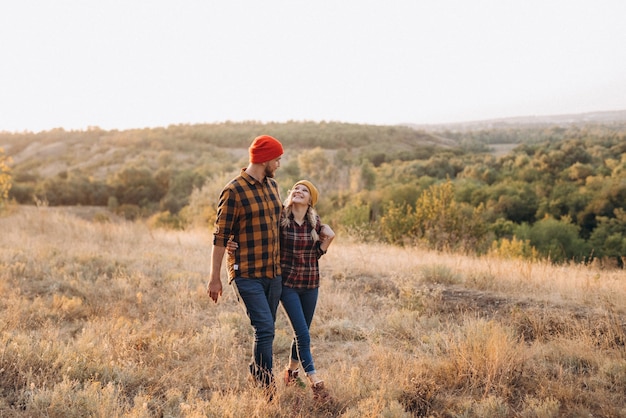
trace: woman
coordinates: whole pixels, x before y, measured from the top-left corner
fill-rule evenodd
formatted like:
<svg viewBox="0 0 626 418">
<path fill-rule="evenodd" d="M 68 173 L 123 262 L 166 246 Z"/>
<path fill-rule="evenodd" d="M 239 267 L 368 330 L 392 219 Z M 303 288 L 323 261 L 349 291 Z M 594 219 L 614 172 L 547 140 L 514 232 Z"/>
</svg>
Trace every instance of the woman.
<svg viewBox="0 0 626 418">
<path fill-rule="evenodd" d="M 289 386 L 299 383 L 300 365 L 312 387 L 314 400 L 329 401 L 330 397 L 321 378 L 317 375 L 310 347 L 310 328 L 317 303 L 320 281 L 318 260 L 327 250 L 335 236 L 334 232 L 328 225 L 322 224 L 319 216 L 314 208 L 319 194 L 317 189 L 309 180 L 300 180 L 294 184 L 285 201 L 280 224 L 280 244 L 282 279 L 281 303 L 288 317 L 294 332 L 289 364 L 285 372 L 285 384 Z M 228 251 L 235 251 L 238 247 L 238 243 L 230 241 L 227 247 Z"/>
<path fill-rule="evenodd" d="M 281 303 L 289 318 L 295 336 L 291 346 L 290 362 L 285 373 L 285 383 L 289 386 L 298 382 L 300 364 L 309 381 L 316 400 L 328 400 L 329 396 L 322 379 L 320 379 L 316 371 L 310 348 L 310 327 L 317 303 L 320 280 L 318 259 L 325 254 L 335 235 L 332 229 L 327 225 L 323 225 L 314 207 L 318 199 L 318 189 L 308 180 L 300 180 L 294 184 L 285 202 L 280 225 L 281 266 L 283 282 Z"/>
</svg>

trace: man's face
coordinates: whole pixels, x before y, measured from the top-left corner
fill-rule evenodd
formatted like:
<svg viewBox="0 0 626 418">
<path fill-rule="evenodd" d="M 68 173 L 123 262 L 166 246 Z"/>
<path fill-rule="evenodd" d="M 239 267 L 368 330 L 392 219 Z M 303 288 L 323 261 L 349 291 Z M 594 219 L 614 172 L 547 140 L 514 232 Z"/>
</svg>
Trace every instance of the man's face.
<svg viewBox="0 0 626 418">
<path fill-rule="evenodd" d="M 280 163 L 281 157 L 276 158 L 265 163 L 265 176 L 268 177 L 273 178 L 277 169 L 280 167 Z"/>
</svg>

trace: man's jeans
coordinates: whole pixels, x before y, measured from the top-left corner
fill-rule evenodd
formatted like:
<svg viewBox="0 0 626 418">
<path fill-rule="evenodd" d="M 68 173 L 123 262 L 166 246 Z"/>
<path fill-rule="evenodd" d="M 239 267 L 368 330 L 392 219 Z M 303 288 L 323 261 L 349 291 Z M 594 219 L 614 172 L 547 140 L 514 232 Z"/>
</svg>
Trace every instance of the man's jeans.
<svg viewBox="0 0 626 418">
<path fill-rule="evenodd" d="M 291 346 L 291 359 L 300 361 L 306 374 L 314 373 L 315 369 L 310 347 L 310 335 L 309 330 L 315 310 L 318 297 L 318 288 L 310 289 L 300 289 L 283 286 L 281 300 L 283 307 L 289 318 L 295 337 Z"/>
<path fill-rule="evenodd" d="M 275 334 L 275 326 L 276 314 L 282 288 L 282 279 L 280 275 L 273 279 L 251 279 L 239 277 L 235 278 L 233 282 L 235 291 L 239 300 L 243 302 L 244 307 L 254 330 L 253 361 L 250 365 L 250 370 L 257 381 L 267 386 L 273 381 L 273 342 Z"/>
</svg>

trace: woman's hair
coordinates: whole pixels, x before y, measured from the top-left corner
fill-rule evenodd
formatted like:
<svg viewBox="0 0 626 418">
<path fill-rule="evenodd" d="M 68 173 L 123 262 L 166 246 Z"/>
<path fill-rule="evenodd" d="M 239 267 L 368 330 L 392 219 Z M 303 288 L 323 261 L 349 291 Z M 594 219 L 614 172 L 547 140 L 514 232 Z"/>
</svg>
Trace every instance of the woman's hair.
<svg viewBox="0 0 626 418">
<path fill-rule="evenodd" d="M 317 225 L 319 217 L 315 209 L 310 205 L 307 210 L 306 219 L 307 217 L 308 222 L 312 227 L 311 235 L 315 243 L 320 239 L 316 229 L 317 229 L 318 225 Z M 292 204 L 288 196 L 284 203 L 284 216 L 281 221 L 281 226 L 286 227 L 290 225 L 292 221 Z"/>
</svg>

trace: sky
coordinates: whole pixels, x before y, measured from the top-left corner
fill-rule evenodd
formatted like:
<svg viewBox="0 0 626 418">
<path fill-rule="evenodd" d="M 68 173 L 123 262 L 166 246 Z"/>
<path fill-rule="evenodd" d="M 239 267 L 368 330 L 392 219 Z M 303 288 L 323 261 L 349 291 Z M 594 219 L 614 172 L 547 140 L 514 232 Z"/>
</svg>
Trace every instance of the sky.
<svg viewBox="0 0 626 418">
<path fill-rule="evenodd" d="M 536 116 L 626 109 L 626 0 L 339 0 L 0 0 L 0 131 L 35 132 L 57 128 L 79 130 L 96 127 L 119 130 L 185 124 L 251 121 L 270 122 L 301 121 L 329 121 L 377 125 L 450 123 L 519 116 Z"/>
</svg>

